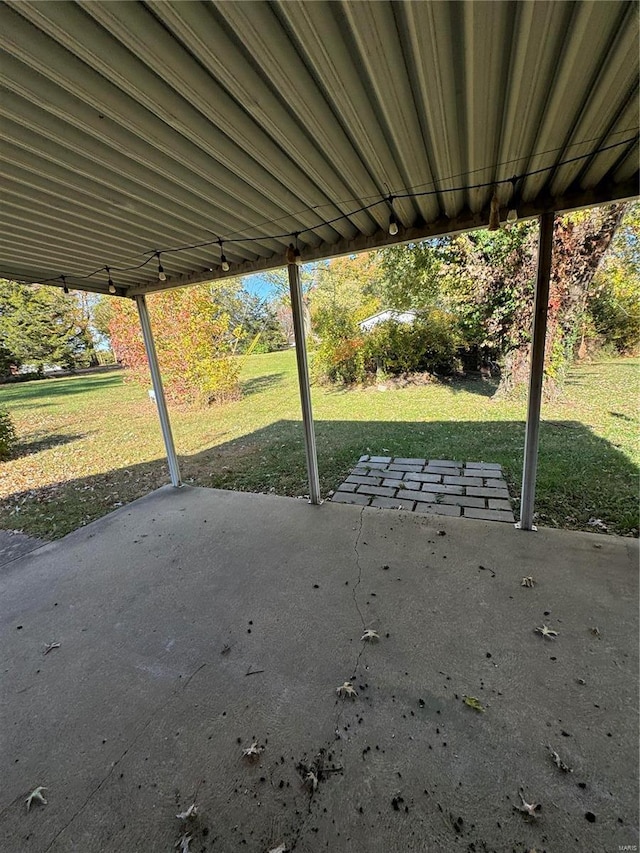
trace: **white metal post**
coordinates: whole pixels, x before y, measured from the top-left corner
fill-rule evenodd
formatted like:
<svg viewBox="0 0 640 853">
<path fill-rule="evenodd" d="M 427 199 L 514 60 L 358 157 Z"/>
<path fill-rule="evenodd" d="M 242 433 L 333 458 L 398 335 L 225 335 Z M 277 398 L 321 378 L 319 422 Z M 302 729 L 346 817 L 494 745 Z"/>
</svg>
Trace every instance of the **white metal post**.
<svg viewBox="0 0 640 853">
<path fill-rule="evenodd" d="M 321 504 L 316 444 L 313 420 L 305 332 L 304 316 L 299 266 L 294 263 L 288 263 L 288 270 L 297 362 L 298 375 L 305 439 L 305 444 L 310 503 L 315 504 Z"/>
<path fill-rule="evenodd" d="M 521 496 L 520 521 L 516 526 L 522 530 L 536 530 L 533 521 L 539 439 L 540 416 L 544 373 L 544 364 L 549 292 L 552 262 L 554 213 L 550 212 L 540 215 L 540 224 L 537 277 L 534 306 L 528 403 Z"/>
<path fill-rule="evenodd" d="M 161 376 L 145 296 L 136 294 L 135 299 L 137 307 L 150 369 L 153 387 L 167 456 L 172 485 L 178 488 L 182 485 L 177 457 L 171 429 Z"/>
</svg>

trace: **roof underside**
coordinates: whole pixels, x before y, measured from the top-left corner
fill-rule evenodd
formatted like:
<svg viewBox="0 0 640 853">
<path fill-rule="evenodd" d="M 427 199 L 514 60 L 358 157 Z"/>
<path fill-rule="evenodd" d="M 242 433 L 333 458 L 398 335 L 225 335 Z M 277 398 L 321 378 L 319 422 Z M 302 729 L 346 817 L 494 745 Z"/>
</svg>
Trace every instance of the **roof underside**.
<svg viewBox="0 0 640 853">
<path fill-rule="evenodd" d="M 48 281 L 65 274 L 67 285 L 106 292 L 108 267 L 121 296 L 158 289 L 157 259 L 136 270 L 150 252 L 161 250 L 168 287 L 279 266 L 296 231 L 303 261 L 485 224 L 495 182 L 502 208 L 516 206 L 523 216 L 634 196 L 638 189 L 638 11 L 634 2 L 559 2 L 125 2 L 11 2 L 0 5 L 3 146 L 1 159 L 0 275 L 24 281 Z M 401 229 L 397 237 L 388 235 L 389 194 Z M 219 238 L 232 269 L 221 272 Z M 178 252 L 169 249 L 201 243 L 210 244 Z"/>
</svg>

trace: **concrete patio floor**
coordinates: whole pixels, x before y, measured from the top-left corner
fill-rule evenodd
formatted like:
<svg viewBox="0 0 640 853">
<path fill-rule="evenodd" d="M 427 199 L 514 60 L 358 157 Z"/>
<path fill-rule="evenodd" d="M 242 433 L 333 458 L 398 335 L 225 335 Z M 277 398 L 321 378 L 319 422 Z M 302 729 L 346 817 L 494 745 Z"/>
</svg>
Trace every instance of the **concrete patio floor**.
<svg viewBox="0 0 640 853">
<path fill-rule="evenodd" d="M 175 815 L 197 801 L 199 817 L 188 826 L 192 851 L 268 851 L 274 848 L 352 853 L 403 851 L 616 851 L 637 843 L 638 548 L 633 540 L 564 531 L 516 532 L 511 525 L 335 504 L 311 507 L 302 500 L 195 488 L 162 489 L 58 541 L 9 562 L 0 570 L 2 655 L 0 849 L 12 852 L 171 851 L 185 829 Z M 527 801 L 541 803 L 540 817 L 530 820 L 516 810 L 520 787 Z M 26 810 L 25 797 L 40 784 L 49 803 Z M 315 793 L 305 788 L 301 776 L 324 761 Z M 352 679 L 358 698 L 338 699 L 335 688 Z M 255 740 L 264 749 L 253 764 L 241 754 Z M 548 745 L 574 770 L 566 774 L 554 764 Z M 559 633 L 554 641 L 533 632 L 543 623 Z M 379 632 L 379 643 L 360 642 L 365 627 Z M 479 698 L 484 714 L 463 704 L 464 695 Z M 521 587 L 522 576 L 534 576 L 534 588 Z M 44 645 L 56 641 L 61 645 L 44 656 Z"/>
</svg>

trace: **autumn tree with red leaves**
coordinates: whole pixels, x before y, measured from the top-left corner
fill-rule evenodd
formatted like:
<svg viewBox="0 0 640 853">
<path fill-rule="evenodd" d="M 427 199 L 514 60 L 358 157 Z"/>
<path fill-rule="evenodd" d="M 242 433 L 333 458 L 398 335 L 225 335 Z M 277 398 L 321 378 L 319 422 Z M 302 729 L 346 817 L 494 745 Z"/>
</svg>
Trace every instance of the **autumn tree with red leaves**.
<svg viewBox="0 0 640 853">
<path fill-rule="evenodd" d="M 200 406 L 236 398 L 239 394 L 239 361 L 234 356 L 236 342 L 240 332 L 231 327 L 229 317 L 216 302 L 214 290 L 208 285 L 157 292 L 147 298 L 150 317 L 166 395 L 169 400 L 179 405 Z M 148 363 L 136 308 L 132 301 L 120 298 L 112 300 L 109 324 L 111 342 L 115 356 L 127 369 L 127 379 L 148 386 L 150 382 Z"/>
</svg>

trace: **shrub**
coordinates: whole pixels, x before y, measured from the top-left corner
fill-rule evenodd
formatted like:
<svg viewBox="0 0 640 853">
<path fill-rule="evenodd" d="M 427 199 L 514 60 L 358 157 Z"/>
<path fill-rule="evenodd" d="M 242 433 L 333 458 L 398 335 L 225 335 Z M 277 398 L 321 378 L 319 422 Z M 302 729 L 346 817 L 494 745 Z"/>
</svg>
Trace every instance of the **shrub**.
<svg viewBox="0 0 640 853">
<path fill-rule="evenodd" d="M 367 334 L 365 344 L 365 361 L 373 362 L 378 370 L 390 375 L 415 372 L 450 373 L 454 369 L 460 338 L 455 321 L 445 312 L 435 310 L 420 317 L 410 324 L 391 321 L 378 324 Z"/>
<path fill-rule="evenodd" d="M 450 373 L 455 369 L 461 338 L 456 321 L 444 311 L 434 310 L 416 319 L 411 325 L 390 321 L 382 322 L 368 332 L 362 332 L 356 322 L 339 312 L 333 312 L 329 317 L 321 317 L 317 328 L 323 339 L 314 354 L 313 369 L 314 378 L 347 384 L 363 382 L 381 372 L 392 376 L 415 372 Z"/>
<path fill-rule="evenodd" d="M 17 439 L 16 431 L 8 411 L 4 409 L 0 409 L 0 460 L 4 460 L 9 457 L 13 448 L 16 443 Z"/>
</svg>

